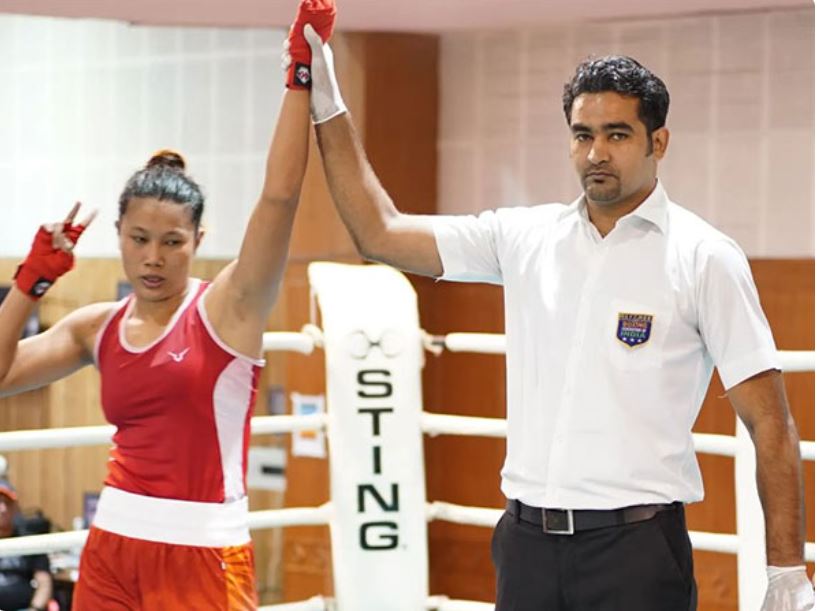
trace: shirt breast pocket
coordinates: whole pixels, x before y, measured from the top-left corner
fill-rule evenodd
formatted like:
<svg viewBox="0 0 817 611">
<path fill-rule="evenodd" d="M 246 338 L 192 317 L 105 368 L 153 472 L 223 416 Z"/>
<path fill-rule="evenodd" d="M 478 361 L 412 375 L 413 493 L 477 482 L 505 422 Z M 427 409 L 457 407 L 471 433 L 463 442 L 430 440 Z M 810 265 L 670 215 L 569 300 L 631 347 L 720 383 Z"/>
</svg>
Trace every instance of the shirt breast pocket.
<svg viewBox="0 0 817 611">
<path fill-rule="evenodd" d="M 630 371 L 654 369 L 660 367 L 664 360 L 664 349 L 672 320 L 672 310 L 668 305 L 626 300 L 612 300 L 611 309 L 605 325 L 605 343 L 608 349 L 611 363 L 617 369 Z"/>
</svg>

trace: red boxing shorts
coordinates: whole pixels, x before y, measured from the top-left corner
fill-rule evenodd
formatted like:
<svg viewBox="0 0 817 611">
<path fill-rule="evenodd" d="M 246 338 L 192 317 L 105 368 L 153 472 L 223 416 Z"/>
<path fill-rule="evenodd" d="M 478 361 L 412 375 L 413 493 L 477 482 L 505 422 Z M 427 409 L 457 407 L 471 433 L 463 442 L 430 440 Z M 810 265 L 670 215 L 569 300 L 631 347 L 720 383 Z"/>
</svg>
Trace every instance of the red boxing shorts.
<svg viewBox="0 0 817 611">
<path fill-rule="evenodd" d="M 191 502 L 142 496 L 108 487 L 103 490 L 91 530 L 80 560 L 79 580 L 75 588 L 72 608 L 78 611 L 190 611 L 252 611 L 258 607 L 255 585 L 253 548 L 246 525 L 247 499 L 224 504 Z"/>
</svg>

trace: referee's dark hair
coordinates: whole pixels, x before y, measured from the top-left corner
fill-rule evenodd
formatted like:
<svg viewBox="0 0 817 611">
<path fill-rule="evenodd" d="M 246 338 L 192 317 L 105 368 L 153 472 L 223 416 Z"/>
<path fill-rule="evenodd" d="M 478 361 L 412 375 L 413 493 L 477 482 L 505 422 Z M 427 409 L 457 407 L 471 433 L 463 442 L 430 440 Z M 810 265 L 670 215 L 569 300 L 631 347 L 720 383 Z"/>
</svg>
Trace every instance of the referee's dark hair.
<svg viewBox="0 0 817 611">
<path fill-rule="evenodd" d="M 585 93 L 615 92 L 621 95 L 639 98 L 639 118 L 646 127 L 648 136 L 665 125 L 670 100 L 668 91 L 663 81 L 633 58 L 626 56 L 611 55 L 597 58 L 588 58 L 579 64 L 572 79 L 565 84 L 562 99 L 565 116 L 569 125 L 573 104 L 576 98 Z"/>
</svg>

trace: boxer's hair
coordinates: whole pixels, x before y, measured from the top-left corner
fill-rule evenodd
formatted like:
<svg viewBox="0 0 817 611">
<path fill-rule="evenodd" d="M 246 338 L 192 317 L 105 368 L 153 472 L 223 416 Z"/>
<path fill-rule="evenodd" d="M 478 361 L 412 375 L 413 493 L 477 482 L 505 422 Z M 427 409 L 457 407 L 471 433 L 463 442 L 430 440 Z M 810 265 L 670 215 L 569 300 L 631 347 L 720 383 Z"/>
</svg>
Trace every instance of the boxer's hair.
<svg viewBox="0 0 817 611">
<path fill-rule="evenodd" d="M 153 198 L 162 201 L 171 201 L 189 208 L 194 226 L 198 230 L 204 208 L 204 196 L 199 185 L 185 173 L 186 164 L 184 158 L 177 152 L 170 150 L 160 150 L 152 156 L 144 167 L 133 174 L 127 182 L 119 198 L 119 219 L 125 214 L 131 198 Z"/>
</svg>

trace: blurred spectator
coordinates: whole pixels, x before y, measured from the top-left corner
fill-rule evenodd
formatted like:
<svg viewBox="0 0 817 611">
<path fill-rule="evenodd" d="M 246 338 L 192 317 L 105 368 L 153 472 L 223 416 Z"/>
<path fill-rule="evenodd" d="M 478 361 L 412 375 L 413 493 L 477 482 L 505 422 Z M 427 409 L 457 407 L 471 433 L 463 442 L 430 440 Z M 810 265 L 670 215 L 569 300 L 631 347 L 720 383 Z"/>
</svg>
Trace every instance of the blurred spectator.
<svg viewBox="0 0 817 611">
<path fill-rule="evenodd" d="M 37 555 L 15 556 L 0 557 L 0 609 L 12 611 L 17 610 L 46 611 L 52 595 L 53 586 L 48 557 L 42 554 Z M 0 537 L 11 537 L 20 535 L 17 518 L 19 511 L 17 493 L 7 479 L 0 479 Z"/>
</svg>

